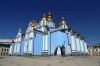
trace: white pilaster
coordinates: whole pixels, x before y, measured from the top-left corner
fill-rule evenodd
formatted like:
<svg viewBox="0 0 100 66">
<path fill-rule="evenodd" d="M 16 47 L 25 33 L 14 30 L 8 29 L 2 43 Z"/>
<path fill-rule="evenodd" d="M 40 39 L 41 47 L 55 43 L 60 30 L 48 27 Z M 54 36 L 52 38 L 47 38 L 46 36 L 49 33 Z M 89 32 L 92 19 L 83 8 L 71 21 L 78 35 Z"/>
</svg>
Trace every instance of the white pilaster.
<svg viewBox="0 0 100 66">
<path fill-rule="evenodd" d="M 43 51 L 44 49 L 44 42 L 45 44 L 44 39 L 44 34 L 43 37 Z"/>
<path fill-rule="evenodd" d="M 72 36 L 72 50 L 74 50 L 74 36 Z"/>
<path fill-rule="evenodd" d="M 86 53 L 88 53 L 86 41 L 85 43 L 84 41 Z"/>
<path fill-rule="evenodd" d="M 81 38 L 78 38 L 78 51 L 80 51 L 80 42 L 79 39 Z"/>
<path fill-rule="evenodd" d="M 16 45 L 14 45 L 14 55 L 16 50 Z"/>
<path fill-rule="evenodd" d="M 45 50 L 48 50 L 48 35 L 45 35 L 46 39 L 46 40 L 45 43 L 46 41 L 45 46 Z"/>
<path fill-rule="evenodd" d="M 26 53 L 26 47 L 27 41 L 25 41 L 24 46 L 24 53 Z"/>
<path fill-rule="evenodd" d="M 20 47 L 20 43 L 18 43 L 17 46 L 17 53 L 19 53 Z"/>
<path fill-rule="evenodd" d="M 76 42 L 77 52 L 78 50 L 78 38 L 76 38 Z"/>
<path fill-rule="evenodd" d="M 32 53 L 32 48 L 33 40 L 31 38 L 31 43 L 30 50 Z"/>
<path fill-rule="evenodd" d="M 29 44 L 28 47 L 29 45 L 28 49 L 28 53 L 32 53 L 32 39 L 29 40 Z"/>
<path fill-rule="evenodd" d="M 82 40 L 80 40 L 81 46 L 81 51 L 85 51 L 83 49 L 83 45 Z"/>
<path fill-rule="evenodd" d="M 28 46 L 28 53 L 30 53 L 30 39 L 28 39 L 28 43 L 29 41 Z"/>
</svg>

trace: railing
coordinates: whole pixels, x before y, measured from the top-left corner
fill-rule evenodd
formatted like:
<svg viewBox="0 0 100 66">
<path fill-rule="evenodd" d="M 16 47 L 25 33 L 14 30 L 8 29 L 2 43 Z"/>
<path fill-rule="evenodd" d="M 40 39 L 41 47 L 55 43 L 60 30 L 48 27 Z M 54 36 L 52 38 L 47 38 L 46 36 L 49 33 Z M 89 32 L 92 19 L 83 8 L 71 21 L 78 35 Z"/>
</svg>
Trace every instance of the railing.
<svg viewBox="0 0 100 66">
<path fill-rule="evenodd" d="M 0 42 L 12 42 L 13 39 L 0 39 Z"/>
</svg>

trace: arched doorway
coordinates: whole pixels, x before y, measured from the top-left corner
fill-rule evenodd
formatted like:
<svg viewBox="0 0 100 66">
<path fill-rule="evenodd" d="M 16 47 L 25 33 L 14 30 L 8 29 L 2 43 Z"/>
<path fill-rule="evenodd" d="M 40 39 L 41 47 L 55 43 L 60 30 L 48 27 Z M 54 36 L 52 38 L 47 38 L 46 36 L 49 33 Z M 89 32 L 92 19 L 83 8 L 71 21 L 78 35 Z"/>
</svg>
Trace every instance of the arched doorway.
<svg viewBox="0 0 100 66">
<path fill-rule="evenodd" d="M 62 55 L 62 48 L 63 47 L 59 46 L 55 49 L 54 54 L 55 55 Z"/>
</svg>

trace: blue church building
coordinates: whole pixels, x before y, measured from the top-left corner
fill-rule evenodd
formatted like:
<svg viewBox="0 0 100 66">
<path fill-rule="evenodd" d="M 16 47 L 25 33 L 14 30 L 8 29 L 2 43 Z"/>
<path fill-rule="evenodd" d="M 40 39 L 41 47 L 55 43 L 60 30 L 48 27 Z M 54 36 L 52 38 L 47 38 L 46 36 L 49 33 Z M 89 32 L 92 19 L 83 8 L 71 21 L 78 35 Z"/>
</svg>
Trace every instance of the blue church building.
<svg viewBox="0 0 100 66">
<path fill-rule="evenodd" d="M 55 24 L 52 18 L 52 16 L 50 12 L 49 12 L 47 16 L 48 16 L 47 18 L 45 14 L 44 13 L 39 23 L 36 22 L 36 20 L 30 21 L 28 25 L 28 29 L 27 27 L 26 32 L 25 34 L 22 34 L 22 32 L 21 28 L 19 28 L 16 38 L 17 39 L 14 39 L 12 44 L 10 45 L 10 49 L 9 54 L 12 55 L 64 55 L 62 54 L 67 55 L 86 55 L 88 53 L 86 41 L 83 36 L 79 36 L 81 35 L 79 34 L 75 31 L 71 30 L 73 29 L 69 27 L 64 17 L 62 17 L 58 27 L 55 27 Z"/>
</svg>

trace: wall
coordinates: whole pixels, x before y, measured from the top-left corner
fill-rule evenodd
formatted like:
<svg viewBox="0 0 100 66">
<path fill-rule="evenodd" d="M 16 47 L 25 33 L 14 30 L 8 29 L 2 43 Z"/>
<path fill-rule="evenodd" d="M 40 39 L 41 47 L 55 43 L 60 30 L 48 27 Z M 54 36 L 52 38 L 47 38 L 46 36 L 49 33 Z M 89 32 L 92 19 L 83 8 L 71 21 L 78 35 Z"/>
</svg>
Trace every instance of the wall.
<svg viewBox="0 0 100 66">
<path fill-rule="evenodd" d="M 67 34 L 59 31 L 56 32 L 52 33 L 51 36 L 51 47 L 52 45 L 54 47 L 54 51 L 55 53 L 55 49 L 58 47 L 56 46 L 62 46 L 63 43 L 65 47 L 65 54 L 67 54 L 67 49 L 68 43 Z M 65 45 L 64 43 L 65 40 Z"/>
</svg>

